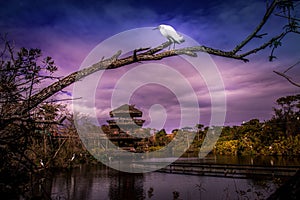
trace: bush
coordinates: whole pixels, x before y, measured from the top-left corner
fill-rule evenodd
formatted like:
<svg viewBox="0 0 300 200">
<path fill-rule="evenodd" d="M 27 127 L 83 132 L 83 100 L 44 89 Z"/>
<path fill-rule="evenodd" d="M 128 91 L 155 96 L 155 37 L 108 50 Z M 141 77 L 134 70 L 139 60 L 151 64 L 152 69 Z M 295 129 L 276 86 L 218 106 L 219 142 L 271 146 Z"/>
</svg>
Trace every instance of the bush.
<svg viewBox="0 0 300 200">
<path fill-rule="evenodd" d="M 221 154 L 230 155 L 236 155 L 238 150 L 238 140 L 231 140 L 227 141 L 221 141 L 217 142 L 216 147 L 216 151 L 217 153 L 223 155 Z"/>
</svg>

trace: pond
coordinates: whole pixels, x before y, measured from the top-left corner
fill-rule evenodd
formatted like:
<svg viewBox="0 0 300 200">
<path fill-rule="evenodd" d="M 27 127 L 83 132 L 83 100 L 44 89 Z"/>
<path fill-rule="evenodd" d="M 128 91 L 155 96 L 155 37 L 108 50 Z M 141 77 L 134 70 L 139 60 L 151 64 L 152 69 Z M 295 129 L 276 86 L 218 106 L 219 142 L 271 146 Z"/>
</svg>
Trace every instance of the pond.
<svg viewBox="0 0 300 200">
<path fill-rule="evenodd" d="M 202 176 L 175 174 L 171 174 L 156 172 L 152 172 L 140 174 L 135 174 L 120 172 L 103 165 L 92 166 L 82 165 L 80 167 L 67 172 L 56 172 L 53 178 L 51 189 L 51 197 L 54 199 L 90 199 L 88 200 L 108 199 L 192 199 L 265 199 L 279 187 L 278 179 L 270 177 L 251 178 L 245 179 L 220 177 Z M 293 159 L 266 157 L 255 158 L 243 157 L 212 156 L 206 158 L 204 162 L 228 163 L 239 164 L 248 164 L 252 162 L 254 164 L 275 165 L 299 165 L 298 159 Z M 183 159 L 188 162 L 200 162 L 195 158 Z"/>
<path fill-rule="evenodd" d="M 92 200 L 105 199 L 173 199 L 177 196 L 180 199 L 238 199 L 243 197 L 251 199 L 263 199 L 275 190 L 278 186 L 274 183 L 272 179 L 267 180 L 265 179 L 256 180 L 250 179 L 239 179 L 215 177 L 197 176 L 161 173 L 155 172 L 140 174 L 133 174 L 115 171 L 105 166 L 82 166 L 67 173 L 57 173 L 53 178 L 51 194 L 53 199 L 88 199 Z"/>
</svg>

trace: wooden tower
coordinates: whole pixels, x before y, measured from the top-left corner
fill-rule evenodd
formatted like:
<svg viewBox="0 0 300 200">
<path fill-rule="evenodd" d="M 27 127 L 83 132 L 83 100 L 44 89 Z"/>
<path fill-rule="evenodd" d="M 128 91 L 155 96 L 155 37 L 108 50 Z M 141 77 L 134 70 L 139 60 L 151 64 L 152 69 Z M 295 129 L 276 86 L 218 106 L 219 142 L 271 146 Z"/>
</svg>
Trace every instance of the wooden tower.
<svg viewBox="0 0 300 200">
<path fill-rule="evenodd" d="M 108 120 L 107 121 L 109 125 L 110 130 L 110 134 L 115 135 L 127 135 L 133 133 L 134 130 L 142 127 L 145 121 L 146 120 L 140 119 L 142 116 L 142 111 L 138 110 L 134 105 L 132 105 L 125 104 L 111 111 L 110 112 L 109 114 L 112 119 Z"/>
</svg>

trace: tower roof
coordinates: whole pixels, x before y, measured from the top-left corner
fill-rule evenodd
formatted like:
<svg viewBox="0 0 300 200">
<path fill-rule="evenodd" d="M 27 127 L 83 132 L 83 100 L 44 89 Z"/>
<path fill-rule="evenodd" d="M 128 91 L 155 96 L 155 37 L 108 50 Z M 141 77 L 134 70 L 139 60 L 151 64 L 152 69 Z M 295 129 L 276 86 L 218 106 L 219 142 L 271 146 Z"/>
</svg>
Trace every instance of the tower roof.
<svg viewBox="0 0 300 200">
<path fill-rule="evenodd" d="M 142 117 L 142 111 L 141 111 L 136 108 L 135 109 L 135 105 L 131 105 L 125 104 L 109 112 L 111 118 L 112 117 L 129 117 L 127 118 L 132 117 Z"/>
</svg>

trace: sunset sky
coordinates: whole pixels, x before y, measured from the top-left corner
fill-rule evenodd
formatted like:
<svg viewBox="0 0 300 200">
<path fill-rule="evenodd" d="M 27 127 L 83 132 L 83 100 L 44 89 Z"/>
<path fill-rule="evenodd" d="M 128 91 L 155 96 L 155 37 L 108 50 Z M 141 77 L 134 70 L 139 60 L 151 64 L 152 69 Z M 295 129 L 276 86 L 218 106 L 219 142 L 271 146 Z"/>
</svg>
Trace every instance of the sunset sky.
<svg viewBox="0 0 300 200">
<path fill-rule="evenodd" d="M 146 27 L 150 30 L 160 24 L 170 24 L 178 31 L 203 45 L 226 50 L 232 49 L 250 33 L 260 21 L 266 8 L 266 1 L 261 0 L 243 1 L 224 0 L 210 1 L 184 1 L 180 0 L 164 1 L 153 0 L 149 1 L 103 1 L 99 0 L 89 1 L 43 1 L 33 0 L 23 1 L 12 0 L 0 2 L 0 31 L 2 35 L 7 33 L 9 39 L 14 40 L 16 49 L 23 46 L 29 48 L 40 48 L 45 56 L 52 56 L 59 68 L 57 75 L 64 76 L 74 71 L 78 70 L 93 49 L 102 42 L 117 34 L 129 30 Z M 268 56 L 271 50 L 270 48 L 249 57 L 250 62 L 246 63 L 236 60 L 211 56 L 221 75 L 225 90 L 227 106 L 225 125 L 238 125 L 245 121 L 255 118 L 266 120 L 272 116 L 276 99 L 282 96 L 297 94 L 300 90 L 272 72 L 272 70 L 283 71 L 289 66 L 299 61 L 300 39 L 299 35 L 291 34 L 283 40 L 283 46 L 276 50 L 277 59 L 272 62 L 268 62 Z M 151 124 L 157 128 L 165 128 L 169 131 L 179 126 L 178 120 L 180 116 L 178 100 L 166 85 L 148 84 L 137 89 L 132 95 L 129 103 L 134 104 L 144 112 L 147 127 L 151 125 L 150 118 L 166 114 L 166 121 L 164 125 Z M 189 81 L 196 94 L 200 110 L 200 123 L 209 124 L 211 107 L 210 95 L 204 80 L 189 67 L 179 58 L 169 58 L 162 61 L 148 63 L 164 64 L 174 68 Z M 134 69 L 137 65 L 132 65 L 117 70 L 105 71 L 103 78 L 98 84 L 96 94 L 96 112 L 100 122 L 104 123 L 108 117 L 108 112 L 112 109 L 110 100 L 116 84 L 128 70 Z M 269 32 L 266 39 L 282 30 L 285 20 L 273 16 L 261 33 Z M 149 41 L 153 40 L 152 46 L 156 46 L 167 40 L 157 31 L 149 32 Z M 289 75 L 300 82 L 300 66 L 289 71 Z M 180 90 L 179 82 L 173 81 L 180 94 L 184 95 L 184 101 L 188 101 L 189 95 Z M 265 39 L 256 39 L 247 49 L 263 43 Z M 166 78 L 168 73 L 163 74 L 157 73 L 157 80 Z M 137 39 L 137 47 L 146 43 Z M 158 113 L 162 106 L 167 113 Z M 121 42 L 115 44 L 117 49 L 122 47 Z M 131 76 L 132 82 L 143 83 L 138 78 L 134 81 Z M 73 87 L 68 87 L 66 91 L 73 92 Z M 99 55 L 99 61 L 103 56 L 107 57 L 111 55 Z M 182 47 L 187 44 L 176 45 L 176 48 Z M 140 77 L 142 72 L 138 71 L 136 77 Z M 63 93 L 59 96 L 62 98 L 67 94 Z M 173 79 L 171 74 L 168 79 Z"/>
</svg>

